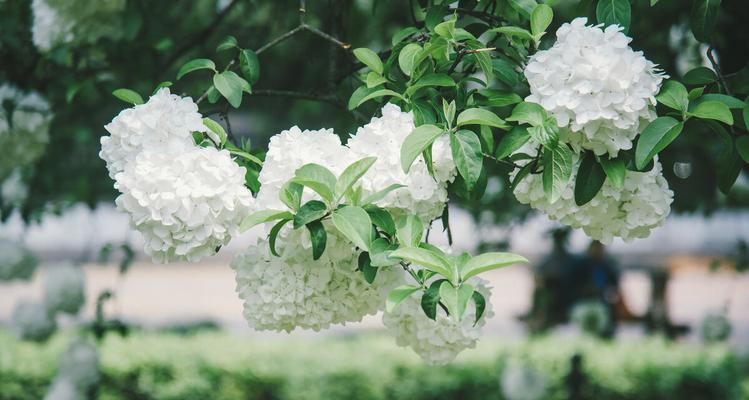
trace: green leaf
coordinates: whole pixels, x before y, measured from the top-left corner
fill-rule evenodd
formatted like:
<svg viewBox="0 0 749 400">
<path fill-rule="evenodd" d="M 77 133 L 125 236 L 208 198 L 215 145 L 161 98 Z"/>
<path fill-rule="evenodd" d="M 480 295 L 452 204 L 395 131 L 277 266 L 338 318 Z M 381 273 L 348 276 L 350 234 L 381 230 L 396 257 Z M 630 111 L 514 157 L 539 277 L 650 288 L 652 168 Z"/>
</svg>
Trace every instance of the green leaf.
<svg viewBox="0 0 749 400">
<path fill-rule="evenodd" d="M 565 144 L 561 144 L 553 149 L 545 148 L 543 155 L 543 165 L 544 169 L 542 175 L 544 193 L 548 196 L 550 204 L 556 202 L 567 188 L 572 171 L 573 157 L 573 151 Z"/>
<path fill-rule="evenodd" d="M 553 10 L 548 5 L 544 4 L 538 4 L 533 10 L 531 14 L 531 31 L 534 36 L 539 36 L 544 33 L 553 20 Z"/>
<path fill-rule="evenodd" d="M 712 83 L 717 81 L 717 76 L 714 71 L 706 67 L 698 67 L 689 71 L 685 74 L 683 78 L 683 82 L 689 85 L 704 85 Z"/>
<path fill-rule="evenodd" d="M 226 36 L 220 43 L 217 47 L 216 51 L 218 52 L 238 47 L 237 39 L 233 36 Z"/>
<path fill-rule="evenodd" d="M 373 51 L 367 48 L 358 48 L 353 50 L 354 56 L 361 62 L 368 67 L 373 71 L 382 76 L 383 70 L 383 65 L 381 60 L 379 56 Z"/>
<path fill-rule="evenodd" d="M 248 80 L 251 85 L 253 85 L 258 81 L 260 74 L 260 66 L 258 58 L 255 52 L 249 49 L 245 49 L 240 52 L 240 70 L 243 76 Z"/>
<path fill-rule="evenodd" d="M 334 211 L 332 215 L 333 222 L 337 229 L 355 245 L 368 252 L 372 241 L 372 222 L 368 214 L 363 208 L 355 206 L 345 206 Z"/>
<path fill-rule="evenodd" d="M 424 151 L 440 136 L 444 133 L 444 130 L 434 125 L 422 125 L 415 128 L 405 139 L 402 145 L 400 153 L 401 161 L 401 166 L 404 173 L 408 173 L 415 159 Z"/>
<path fill-rule="evenodd" d="M 388 293 L 386 300 L 386 313 L 392 313 L 397 307 L 397 306 L 414 293 L 420 289 L 420 287 L 408 285 L 403 285 L 405 286 L 400 286 L 393 289 Z"/>
<path fill-rule="evenodd" d="M 327 206 L 323 202 L 316 200 L 311 200 L 301 206 L 297 212 L 293 217 L 293 226 L 295 230 L 310 223 L 311 222 L 316 221 L 324 217 L 328 213 Z"/>
<path fill-rule="evenodd" d="M 474 326 L 476 325 L 483 315 L 486 307 L 486 300 L 484 296 L 477 290 L 473 292 L 472 296 L 475 306 L 475 313 Z"/>
<path fill-rule="evenodd" d="M 398 58 L 398 64 L 400 68 L 404 74 L 410 77 L 413 73 L 414 63 L 417 56 L 422 50 L 422 48 L 420 45 L 413 43 L 408 43 L 400 52 Z"/>
<path fill-rule="evenodd" d="M 282 219 L 273 226 L 270 231 L 269 236 L 269 247 L 271 252 L 274 256 L 279 257 L 279 253 L 277 253 L 276 248 L 276 240 L 280 231 L 286 223 L 292 220 L 287 218 L 286 219 Z"/>
<path fill-rule="evenodd" d="M 411 247 L 416 247 L 421 241 L 424 229 L 423 224 L 420 218 L 413 214 L 406 214 L 398 219 L 396 233 L 399 242 L 403 245 Z"/>
<path fill-rule="evenodd" d="M 491 89 L 485 89 L 478 92 L 481 96 L 487 97 L 486 105 L 493 107 L 502 107 L 518 103 L 522 101 L 522 98 L 517 94 L 513 92 L 502 91 Z"/>
<path fill-rule="evenodd" d="M 615 187 L 619 188 L 623 187 L 626 174 L 626 166 L 624 162 L 621 158 L 610 159 L 604 156 L 600 158 L 601 165 L 606 175 Z"/>
<path fill-rule="evenodd" d="M 302 185 L 289 181 L 284 184 L 279 192 L 279 198 L 286 206 L 295 211 L 298 210 L 301 204 L 302 196 L 304 188 Z"/>
<path fill-rule="evenodd" d="M 391 44 L 393 47 L 407 38 L 419 32 L 419 29 L 415 27 L 407 27 L 402 29 L 392 36 Z"/>
<path fill-rule="evenodd" d="M 229 144 L 231 142 L 227 142 L 225 143 L 226 147 L 232 155 L 235 155 L 241 157 L 254 163 L 260 166 L 264 165 L 263 164 L 261 160 L 257 157 L 244 151 L 234 148 L 230 148 Z"/>
<path fill-rule="evenodd" d="M 241 104 L 243 87 L 227 73 L 231 71 L 227 71 L 213 75 L 213 84 L 222 96 L 226 98 L 229 103 L 235 108 L 238 108 Z"/>
<path fill-rule="evenodd" d="M 527 19 L 529 19 L 533 10 L 534 10 L 538 3 L 534 0 L 509 0 L 510 6 Z"/>
<path fill-rule="evenodd" d="M 596 15 L 598 22 L 607 25 L 618 25 L 624 28 L 625 33 L 628 31 L 631 20 L 631 6 L 629 0 L 599 0 L 596 9 Z"/>
<path fill-rule="evenodd" d="M 513 26 L 504 26 L 496 28 L 490 29 L 489 32 L 501 33 L 509 36 L 516 37 L 522 40 L 533 40 L 533 35 L 527 30 L 519 27 Z"/>
<path fill-rule="evenodd" d="M 492 58 L 489 51 L 478 51 L 471 54 L 472 58 L 474 58 L 476 63 L 484 74 L 486 78 L 487 82 L 492 81 L 493 75 Z M 472 41 L 468 43 L 468 47 L 472 50 L 480 50 L 486 47 L 483 43 L 476 41 Z"/>
<path fill-rule="evenodd" d="M 352 110 L 356 108 L 363 103 L 362 99 L 366 96 L 375 90 L 369 88 L 365 85 L 359 87 L 352 93 L 347 106 L 348 110 Z"/>
<path fill-rule="evenodd" d="M 744 135 L 736 138 L 735 145 L 737 151 L 739 155 L 744 162 L 749 164 L 749 135 Z"/>
<path fill-rule="evenodd" d="M 366 281 L 371 284 L 375 280 L 378 268 L 371 265 L 371 260 L 368 252 L 361 252 L 358 258 L 358 268 L 362 273 Z"/>
<path fill-rule="evenodd" d="M 427 317 L 433 320 L 436 320 L 437 307 L 439 303 L 440 298 L 439 291 L 440 287 L 443 282 L 448 282 L 444 279 L 440 279 L 432 282 L 428 289 L 423 293 L 421 300 L 421 307 Z"/>
<path fill-rule="evenodd" d="M 216 67 L 214 62 L 212 60 L 200 58 L 189 61 L 182 66 L 177 73 L 176 78 L 177 80 L 181 79 L 185 75 L 191 72 L 203 69 L 208 69 L 216 71 Z"/>
<path fill-rule="evenodd" d="M 728 106 L 722 102 L 710 100 L 698 103 L 694 107 L 690 107 L 689 114 L 702 119 L 711 119 L 719 121 L 729 125 L 733 125 L 734 120 L 731 112 Z"/>
<path fill-rule="evenodd" d="M 251 214 L 244 218 L 240 224 L 240 232 L 243 232 L 251 228 L 256 225 L 274 220 L 283 219 L 289 219 L 293 218 L 293 215 L 287 211 L 277 210 L 261 210 Z"/>
<path fill-rule="evenodd" d="M 352 107 L 350 102 L 349 105 L 349 109 L 353 109 L 366 102 L 372 99 L 381 97 L 386 96 L 391 96 L 396 97 L 402 100 L 406 99 L 400 94 L 392 90 L 386 89 L 381 89 L 367 94 Z M 353 94 L 352 97 L 353 100 Z"/>
<path fill-rule="evenodd" d="M 514 191 L 517 186 L 523 179 L 529 175 L 533 167 L 534 163 L 528 162 L 522 167 L 517 174 L 510 183 L 510 191 Z"/>
<path fill-rule="evenodd" d="M 559 129 L 554 118 L 550 116 L 543 125 L 533 126 L 527 129 L 528 132 L 531 138 L 535 141 L 542 144 L 547 147 L 552 148 L 556 146 L 559 140 Z"/>
<path fill-rule="evenodd" d="M 239 86 L 245 93 L 252 94 L 251 86 L 249 82 L 232 71 L 227 71 L 224 73 L 227 78 L 233 82 L 233 84 Z"/>
<path fill-rule="evenodd" d="M 369 253 L 371 260 L 371 265 L 377 267 L 388 267 L 399 263 L 401 259 L 390 257 L 393 250 L 397 249 L 398 245 L 391 244 L 386 240 L 382 238 L 377 238 L 371 244 Z"/>
<path fill-rule="evenodd" d="M 717 19 L 721 0 L 694 0 L 693 3 L 690 15 L 690 26 L 695 37 L 699 41 L 705 43 L 711 42 L 710 41 L 712 33 L 717 23 Z"/>
<path fill-rule="evenodd" d="M 511 116 L 507 118 L 507 121 L 513 121 L 522 124 L 528 124 L 532 126 L 542 126 L 548 117 L 544 109 L 539 104 L 524 102 L 518 104 L 513 110 Z"/>
<path fill-rule="evenodd" d="M 332 204 L 337 181 L 335 175 L 325 167 L 318 164 L 310 163 L 301 167 L 295 171 L 295 175 L 292 181 L 302 185 L 308 187 L 317 193 L 328 202 Z"/>
<path fill-rule="evenodd" d="M 434 26 L 433 31 L 438 35 L 444 38 L 451 39 L 454 37 L 455 25 L 457 21 L 454 17 L 450 19 L 440 23 Z"/>
<path fill-rule="evenodd" d="M 173 82 L 169 81 L 162 81 L 164 82 L 160 82 L 155 88 L 152 93 L 152 95 L 155 95 L 159 90 L 163 88 L 170 87 L 173 85 Z"/>
<path fill-rule="evenodd" d="M 519 81 L 519 75 L 515 68 L 514 64 L 502 58 L 497 57 L 492 60 L 492 68 L 498 80 L 511 87 L 517 85 Z"/>
<path fill-rule="evenodd" d="M 315 221 L 309 222 L 306 226 L 309 232 L 312 246 L 313 254 L 313 260 L 316 260 L 320 258 L 324 252 L 326 246 L 327 238 L 327 234 L 323 225 L 321 221 L 317 220 Z"/>
<path fill-rule="evenodd" d="M 423 267 L 429 270 L 437 273 L 451 280 L 453 279 L 452 269 L 448 261 L 442 256 L 426 249 L 414 247 L 402 247 L 390 253 L 390 256 L 400 258 L 409 262 Z"/>
<path fill-rule="evenodd" d="M 371 89 L 388 82 L 387 79 L 386 79 L 377 73 L 373 71 L 370 71 L 367 75 L 366 82 L 366 86 Z"/>
<path fill-rule="evenodd" d="M 443 97 L 442 104 L 443 114 L 448 127 L 451 128 L 453 122 L 455 118 L 456 106 L 455 99 L 448 103 Z"/>
<path fill-rule="evenodd" d="M 474 292 L 474 288 L 472 285 L 464 283 L 456 288 L 449 282 L 443 282 L 440 286 L 439 292 L 441 300 L 445 305 L 450 313 L 456 320 L 460 320 L 463 316 L 467 307 L 468 302 L 471 298 Z"/>
<path fill-rule="evenodd" d="M 364 199 L 362 203 L 367 204 L 375 203 L 381 200 L 387 196 L 391 192 L 398 189 L 405 187 L 405 185 L 399 184 L 391 184 L 386 188 L 371 194 Z"/>
<path fill-rule="evenodd" d="M 592 200 L 602 187 L 606 179 L 606 175 L 600 164 L 596 160 L 596 156 L 589 151 L 584 154 L 579 167 L 575 183 L 574 192 L 575 202 L 577 206 L 583 206 Z"/>
<path fill-rule="evenodd" d="M 479 108 L 469 108 L 459 114 L 457 120 L 457 126 L 470 125 L 485 125 L 495 127 L 502 129 L 508 129 L 509 127 L 504 121 L 491 111 Z"/>
<path fill-rule="evenodd" d="M 450 142 L 453 159 L 460 174 L 463 178 L 469 191 L 472 190 L 479 178 L 483 165 L 483 157 L 480 140 L 474 132 L 469 130 L 460 130 L 450 135 Z"/>
<path fill-rule="evenodd" d="M 484 272 L 520 263 L 528 263 L 527 259 L 521 256 L 515 254 L 503 252 L 489 252 L 474 257 L 467 261 L 460 269 L 461 280 L 465 281 L 474 276 Z"/>
<path fill-rule="evenodd" d="M 112 93 L 115 97 L 121 100 L 134 105 L 139 105 L 144 103 L 143 98 L 136 92 L 132 90 L 124 88 L 116 89 Z"/>
<path fill-rule="evenodd" d="M 703 95 L 705 88 L 704 86 L 700 87 L 697 87 L 689 91 L 688 99 L 691 101 L 695 100 L 699 97 Z"/>
<path fill-rule="evenodd" d="M 643 130 L 637 143 L 635 154 L 635 164 L 638 169 L 643 169 L 653 158 L 658 153 L 671 143 L 682 132 L 683 124 L 671 117 L 660 117 L 653 121 Z"/>
<path fill-rule="evenodd" d="M 749 103 L 747 103 L 742 110 L 742 115 L 746 129 L 749 130 Z"/>
<path fill-rule="evenodd" d="M 227 135 L 224 129 L 220 124 L 213 120 L 209 118 L 203 118 L 202 122 L 209 130 L 217 135 L 219 139 L 219 143 L 222 147 L 226 143 Z"/>
<path fill-rule="evenodd" d="M 429 74 L 422 77 L 418 79 L 418 81 L 408 88 L 406 90 L 406 95 L 410 96 L 419 90 L 426 87 L 431 87 L 435 86 L 440 87 L 451 87 L 456 85 L 455 81 L 449 76 L 445 74 L 440 73 L 438 74 Z"/>
<path fill-rule="evenodd" d="M 335 201 L 339 201 L 346 191 L 350 189 L 369 169 L 376 161 L 378 157 L 365 157 L 349 165 L 341 174 L 335 186 Z"/>
<path fill-rule="evenodd" d="M 391 237 L 395 235 L 396 229 L 395 223 L 390 213 L 386 210 L 382 208 L 377 206 L 370 205 L 363 208 L 369 215 L 371 220 L 374 225 Z"/>
<path fill-rule="evenodd" d="M 745 106 L 744 102 L 734 97 L 727 95 L 716 93 L 708 93 L 710 94 L 705 94 L 698 98 L 694 102 L 694 107 L 699 103 L 706 101 L 716 101 L 725 104 L 728 108 L 733 109 L 741 109 Z"/>
<path fill-rule="evenodd" d="M 522 147 L 531 138 L 526 127 L 516 126 L 509 132 L 503 136 L 498 145 L 497 150 L 495 155 L 497 159 L 502 159 L 507 157 Z"/>
<path fill-rule="evenodd" d="M 689 104 L 688 93 L 686 88 L 680 82 L 672 80 L 668 80 L 663 85 L 659 93 L 656 97 L 658 102 L 676 110 L 683 112 L 687 110 Z"/>
</svg>

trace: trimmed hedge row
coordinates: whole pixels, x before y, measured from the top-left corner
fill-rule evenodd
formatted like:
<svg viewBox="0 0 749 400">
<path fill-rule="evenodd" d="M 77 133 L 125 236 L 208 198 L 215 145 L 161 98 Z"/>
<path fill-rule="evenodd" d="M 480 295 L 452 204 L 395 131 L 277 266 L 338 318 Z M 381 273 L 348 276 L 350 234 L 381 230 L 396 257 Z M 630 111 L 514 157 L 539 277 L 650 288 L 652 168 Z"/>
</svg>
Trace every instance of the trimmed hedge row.
<svg viewBox="0 0 749 400">
<path fill-rule="evenodd" d="M 744 399 L 747 380 L 742 362 L 728 348 L 720 346 L 706 347 L 668 342 L 659 339 L 605 342 L 587 338 L 549 337 L 509 343 L 498 338 L 484 337 L 477 349 L 465 352 L 454 364 L 443 367 L 427 367 L 408 350 L 394 346 L 390 339 L 374 334 L 350 336 L 240 336 L 216 332 L 205 332 L 189 335 L 154 333 L 135 333 L 126 338 L 110 336 L 100 344 L 103 378 L 98 391 L 98 399 L 157 399 L 161 400 L 224 399 L 372 399 L 501 399 L 500 377 L 509 360 L 529 366 L 543 376 L 546 383 L 545 399 L 568 399 L 567 380 L 572 354 L 582 354 L 584 376 L 583 397 L 593 399 Z M 42 345 L 18 342 L 6 332 L 0 332 L 0 400 L 41 399 L 56 372 L 57 358 L 71 338 L 70 334 L 59 335 Z"/>
</svg>

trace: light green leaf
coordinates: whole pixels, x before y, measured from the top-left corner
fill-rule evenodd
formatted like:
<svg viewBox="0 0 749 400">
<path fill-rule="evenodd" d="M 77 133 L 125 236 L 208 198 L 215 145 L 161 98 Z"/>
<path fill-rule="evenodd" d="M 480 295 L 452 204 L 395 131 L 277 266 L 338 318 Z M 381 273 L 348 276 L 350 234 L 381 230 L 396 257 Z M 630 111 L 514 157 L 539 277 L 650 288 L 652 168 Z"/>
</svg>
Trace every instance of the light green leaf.
<svg viewBox="0 0 749 400">
<path fill-rule="evenodd" d="M 733 125 L 734 120 L 731 112 L 728 106 L 720 101 L 711 101 L 698 102 L 694 107 L 690 107 L 689 114 L 702 119 L 711 119 L 719 121 L 729 125 Z"/>
<path fill-rule="evenodd" d="M 676 110 L 683 112 L 687 110 L 689 102 L 687 89 L 680 82 L 672 80 L 667 80 L 663 85 L 659 93 L 656 97 L 658 102 Z"/>
<path fill-rule="evenodd" d="M 251 85 L 253 85 L 258 81 L 260 74 L 260 64 L 257 56 L 254 51 L 249 49 L 245 49 L 240 52 L 240 69 L 244 77 L 248 80 Z"/>
<path fill-rule="evenodd" d="M 369 169 L 376 161 L 378 157 L 367 157 L 356 161 L 348 166 L 341 174 L 335 186 L 335 201 L 339 201 L 346 191 L 354 185 Z"/>
<path fill-rule="evenodd" d="M 292 181 L 302 185 L 308 187 L 317 193 L 328 202 L 332 203 L 337 180 L 334 174 L 325 167 L 314 163 L 310 163 L 303 166 L 295 171 L 295 175 Z"/>
<path fill-rule="evenodd" d="M 139 105 L 144 103 L 143 99 L 140 94 L 132 90 L 124 88 L 116 89 L 112 93 L 115 97 L 121 100 L 134 105 Z"/>
<path fill-rule="evenodd" d="M 519 13 L 526 19 L 529 19 L 533 10 L 534 10 L 538 3 L 534 0 L 509 0 L 509 5 L 513 8 Z"/>
<path fill-rule="evenodd" d="M 415 247 L 402 247 L 392 252 L 389 256 L 400 258 L 414 264 L 435 272 L 451 280 L 453 278 L 450 264 L 448 262 L 445 258 L 429 250 Z"/>
<path fill-rule="evenodd" d="M 401 42 L 414 34 L 419 32 L 419 29 L 415 27 L 407 27 L 402 29 L 392 36 L 391 44 L 393 47 L 397 44 Z"/>
<path fill-rule="evenodd" d="M 214 75 L 213 80 L 214 85 L 221 95 L 226 98 L 229 103 L 235 108 L 237 108 L 241 105 L 243 88 L 238 82 L 227 74 L 230 70 Z"/>
<path fill-rule="evenodd" d="M 502 107 L 518 103 L 522 101 L 522 98 L 517 94 L 513 92 L 502 91 L 491 89 L 485 89 L 478 92 L 481 96 L 486 97 L 487 101 L 487 106 L 496 107 Z"/>
<path fill-rule="evenodd" d="M 728 95 L 716 93 L 709 93 L 701 96 L 695 100 L 693 105 L 695 106 L 699 103 L 707 101 L 717 101 L 725 104 L 728 108 L 733 109 L 741 109 L 745 106 L 744 102 L 734 97 Z"/>
<path fill-rule="evenodd" d="M 479 178 L 483 165 L 483 157 L 480 140 L 474 132 L 469 130 L 460 130 L 450 135 L 450 140 L 452 157 L 460 174 L 463 178 L 468 190 L 472 190 Z"/>
<path fill-rule="evenodd" d="M 398 98 L 402 100 L 406 99 L 400 94 L 391 90 L 387 89 L 381 89 L 367 94 L 360 100 L 355 104 L 353 108 L 350 107 L 351 103 L 349 105 L 350 109 L 355 108 L 369 100 L 385 96 L 393 96 Z M 353 94 L 352 97 L 353 99 Z"/>
<path fill-rule="evenodd" d="M 422 48 L 420 45 L 413 43 L 409 43 L 403 48 L 399 54 L 398 59 L 398 64 L 404 74 L 410 77 L 412 75 L 414 66 L 415 60 L 418 55 L 422 50 Z"/>
<path fill-rule="evenodd" d="M 452 39 L 454 35 L 456 21 L 455 17 L 448 20 L 437 24 L 434 28 L 434 32 L 443 38 Z"/>
<path fill-rule="evenodd" d="M 457 126 L 470 125 L 474 124 L 479 125 L 486 125 L 503 129 L 508 129 L 509 127 L 504 121 L 491 111 L 479 108 L 469 108 L 459 114 L 457 120 Z"/>
<path fill-rule="evenodd" d="M 610 159 L 604 156 L 600 158 L 601 165 L 606 175 L 613 185 L 618 188 L 622 188 L 624 184 L 624 180 L 626 175 L 626 166 L 624 162 L 621 158 Z"/>
<path fill-rule="evenodd" d="M 356 58 L 373 71 L 382 76 L 383 70 L 383 65 L 381 60 L 379 56 L 373 51 L 367 48 L 358 48 L 353 50 L 353 53 Z"/>
<path fill-rule="evenodd" d="M 451 87 L 456 85 L 455 81 L 452 78 L 445 74 L 439 73 L 441 74 L 429 74 L 422 77 L 418 79 L 418 81 L 411 86 L 406 89 L 406 95 L 410 96 L 419 90 L 426 87 L 432 87 L 436 86 L 441 87 Z"/>
<path fill-rule="evenodd" d="M 407 215 L 400 217 L 397 222 L 396 236 L 401 245 L 412 247 L 416 247 L 420 243 L 424 229 L 423 224 L 420 218 L 413 214 L 407 214 Z"/>
<path fill-rule="evenodd" d="M 543 155 L 543 165 L 544 169 L 542 175 L 543 186 L 545 194 L 548 196 L 550 204 L 556 202 L 561 196 L 568 186 L 573 166 L 573 152 L 567 145 L 563 143 L 551 149 L 545 147 Z"/>
<path fill-rule="evenodd" d="M 421 125 L 413 130 L 405 139 L 402 145 L 400 153 L 402 170 L 406 173 L 408 173 L 415 159 L 424 151 L 440 136 L 444 134 L 444 130 L 434 125 Z"/>
<path fill-rule="evenodd" d="M 232 36 L 226 36 L 222 41 L 217 47 L 217 52 L 218 52 L 238 47 L 238 44 L 236 38 Z"/>
<path fill-rule="evenodd" d="M 318 200 L 311 200 L 301 206 L 297 212 L 293 217 L 293 226 L 295 230 L 310 223 L 311 222 L 316 221 L 324 217 L 328 213 L 327 206 L 322 202 Z"/>
<path fill-rule="evenodd" d="M 513 110 L 511 116 L 507 118 L 507 121 L 513 121 L 522 124 L 528 124 L 532 126 L 539 126 L 544 125 L 545 120 L 548 118 L 546 112 L 539 104 L 524 102 L 518 104 Z"/>
<path fill-rule="evenodd" d="M 464 283 L 456 288 L 449 282 L 443 282 L 440 287 L 439 292 L 440 297 L 451 315 L 457 320 L 461 320 L 467 307 L 468 302 L 471 298 L 475 290 L 472 285 Z"/>
<path fill-rule="evenodd" d="M 370 217 L 363 208 L 355 206 L 345 206 L 333 211 L 332 218 L 335 227 L 355 245 L 365 251 L 369 251 L 372 240 L 372 223 Z"/>
<path fill-rule="evenodd" d="M 227 138 L 227 135 L 224 129 L 220 124 L 213 120 L 209 118 L 203 118 L 203 124 L 212 132 L 216 134 L 219 140 L 218 143 L 223 146 L 226 142 Z"/>
<path fill-rule="evenodd" d="M 184 64 L 179 70 L 176 76 L 177 81 L 185 75 L 191 72 L 203 69 L 208 69 L 216 71 L 216 67 L 214 62 L 212 60 L 199 58 L 200 59 L 194 59 Z"/>
<path fill-rule="evenodd" d="M 387 83 L 387 79 L 386 79 L 377 73 L 373 71 L 371 71 L 367 74 L 366 83 L 367 88 L 374 88 L 385 83 Z"/>
<path fill-rule="evenodd" d="M 527 128 L 518 126 L 516 126 L 509 132 L 503 136 L 498 145 L 497 150 L 495 155 L 499 160 L 509 156 L 524 145 L 530 138 Z"/>
<path fill-rule="evenodd" d="M 656 154 L 662 150 L 678 137 L 683 128 L 684 124 L 671 117 L 660 117 L 650 123 L 642 132 L 638 141 L 635 153 L 635 164 L 638 169 L 644 168 Z"/>
<path fill-rule="evenodd" d="M 516 37 L 523 40 L 533 40 L 533 35 L 527 30 L 519 27 L 513 26 L 503 26 L 501 27 L 495 28 L 488 30 L 491 32 L 501 33 L 509 36 Z"/>
<path fill-rule="evenodd" d="M 462 281 L 465 281 L 474 276 L 487 271 L 504 267 L 520 263 L 526 263 L 529 261 L 521 256 L 515 254 L 503 252 L 492 252 L 481 254 L 472 258 L 461 267 L 460 272 Z"/>
<path fill-rule="evenodd" d="M 393 289 L 388 293 L 386 300 L 386 312 L 391 313 L 398 307 L 398 305 L 417 291 L 420 290 L 420 287 L 408 285 L 403 285 L 405 286 L 400 286 Z"/>
<path fill-rule="evenodd" d="M 399 184 L 392 184 L 385 188 L 374 193 L 373 193 L 368 196 L 363 200 L 363 204 L 368 204 L 375 203 L 384 198 L 391 192 L 398 189 L 405 187 L 405 185 Z"/>
<path fill-rule="evenodd" d="M 280 219 L 292 219 L 293 215 L 289 211 L 275 210 L 262 210 L 253 213 L 244 218 L 240 224 L 240 232 L 243 232 L 251 228 L 256 225 L 267 222 Z"/>
<path fill-rule="evenodd" d="M 592 200 L 602 187 L 606 179 L 606 175 L 600 164 L 596 160 L 596 156 L 589 151 L 584 154 L 577 173 L 574 190 L 574 198 L 577 206 L 583 206 Z"/>
<path fill-rule="evenodd" d="M 618 25 L 624 28 L 625 33 L 628 31 L 631 20 L 631 9 L 630 0 L 599 0 L 596 9 L 596 14 L 598 22 L 607 25 Z"/>
<path fill-rule="evenodd" d="M 289 181 L 284 184 L 279 192 L 279 199 L 288 207 L 293 210 L 298 210 L 301 204 L 302 196 L 304 187 L 302 185 Z"/>
<path fill-rule="evenodd" d="M 557 145 L 559 138 L 559 129 L 553 116 L 546 119 L 544 124 L 528 128 L 528 132 L 531 138 L 537 142 L 542 144 L 547 147 L 552 148 Z"/>
<path fill-rule="evenodd" d="M 538 37 L 545 32 L 548 27 L 551 23 L 553 19 L 553 10 L 548 5 L 544 4 L 540 4 L 534 8 L 531 14 L 531 31 L 534 36 Z"/>
</svg>

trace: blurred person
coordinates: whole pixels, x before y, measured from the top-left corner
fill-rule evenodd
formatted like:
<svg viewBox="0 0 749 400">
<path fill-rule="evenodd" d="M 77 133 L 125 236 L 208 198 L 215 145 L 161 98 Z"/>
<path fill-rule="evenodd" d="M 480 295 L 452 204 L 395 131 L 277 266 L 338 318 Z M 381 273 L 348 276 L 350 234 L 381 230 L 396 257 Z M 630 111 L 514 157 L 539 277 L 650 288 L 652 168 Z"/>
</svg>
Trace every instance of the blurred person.
<svg viewBox="0 0 749 400">
<path fill-rule="evenodd" d="M 610 322 L 608 331 L 604 333 L 604 336 L 611 336 L 615 332 L 617 315 L 623 313 L 616 310 L 621 309 L 624 314 L 628 314 L 620 295 L 619 289 L 620 273 L 615 261 L 611 257 L 606 254 L 605 247 L 601 242 L 594 240 L 590 244 L 584 256 L 580 259 L 579 270 L 582 276 L 580 294 L 580 299 L 599 300 L 604 304 L 609 315 Z"/>
</svg>

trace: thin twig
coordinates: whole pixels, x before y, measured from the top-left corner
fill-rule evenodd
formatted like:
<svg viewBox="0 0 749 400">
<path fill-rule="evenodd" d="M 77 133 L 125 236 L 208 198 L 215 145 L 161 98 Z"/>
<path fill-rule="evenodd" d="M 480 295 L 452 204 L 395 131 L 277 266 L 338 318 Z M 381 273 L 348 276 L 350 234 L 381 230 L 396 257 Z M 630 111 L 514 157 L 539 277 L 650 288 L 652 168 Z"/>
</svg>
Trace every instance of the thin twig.
<svg viewBox="0 0 749 400">
<path fill-rule="evenodd" d="M 271 48 L 277 45 L 301 31 L 304 30 L 303 25 L 300 25 L 295 28 L 274 39 L 273 40 L 257 49 L 255 52 L 258 55 Z"/>
<path fill-rule="evenodd" d="M 332 36 L 318 29 L 308 25 L 304 24 L 305 25 L 301 25 L 302 28 L 330 42 L 335 44 L 345 50 L 350 49 L 351 45 L 348 43 L 343 42 Z"/>
<path fill-rule="evenodd" d="M 455 59 L 453 63 L 450 67 L 447 73 L 449 75 L 453 73 L 458 65 L 462 59 L 465 53 L 463 49 L 460 49 L 457 54 Z"/>
<path fill-rule="evenodd" d="M 715 49 L 711 44 L 707 49 L 706 54 L 712 66 L 718 77 L 718 80 L 720 85 L 726 94 L 731 95 L 731 93 L 725 80 L 723 75 L 722 70 L 717 62 L 714 57 L 713 53 Z"/>
</svg>

